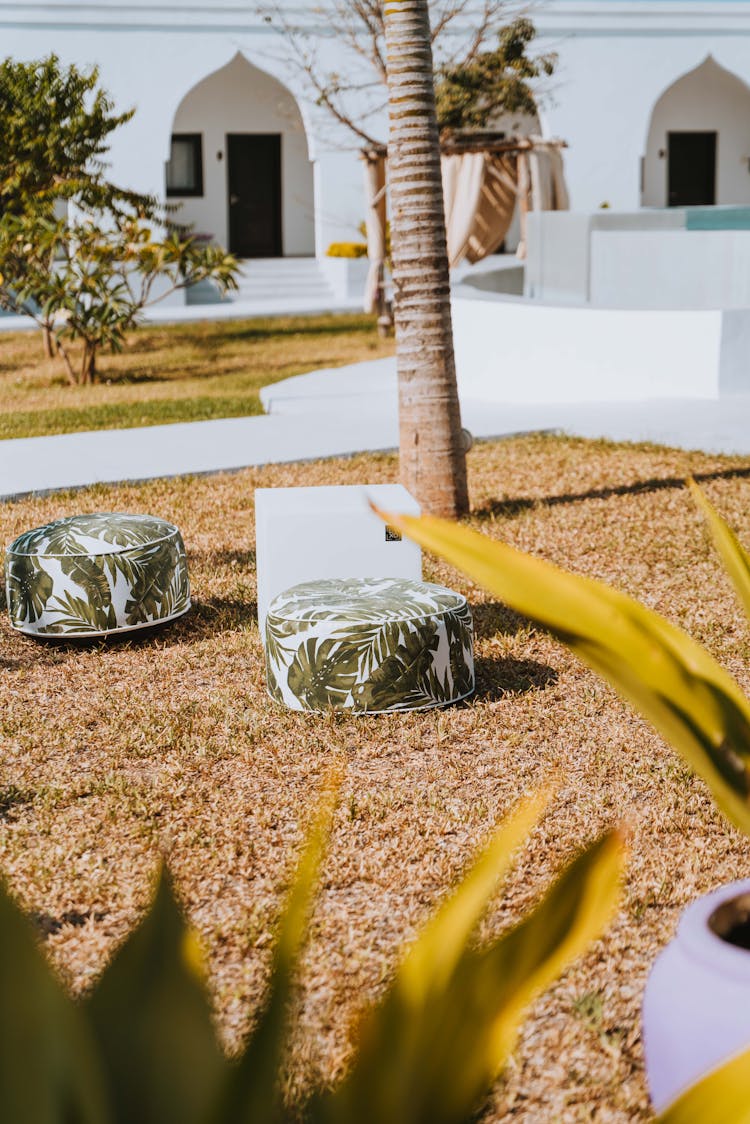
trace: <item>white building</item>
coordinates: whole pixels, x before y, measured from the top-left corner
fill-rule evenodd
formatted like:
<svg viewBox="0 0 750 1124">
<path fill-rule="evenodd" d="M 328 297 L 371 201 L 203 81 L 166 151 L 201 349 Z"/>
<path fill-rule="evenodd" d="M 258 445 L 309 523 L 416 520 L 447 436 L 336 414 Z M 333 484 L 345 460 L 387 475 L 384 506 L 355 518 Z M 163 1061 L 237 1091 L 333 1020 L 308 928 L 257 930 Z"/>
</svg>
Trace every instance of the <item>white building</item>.
<svg viewBox="0 0 750 1124">
<path fill-rule="evenodd" d="M 110 157 L 113 180 L 182 203 L 181 217 L 245 257 L 323 255 L 330 242 L 355 239 L 365 211 L 356 140 L 313 103 L 284 42 L 249 0 L 191 0 L 0 0 L 0 55 L 29 60 L 54 52 L 66 63 L 100 66 L 101 81 L 120 108 L 136 106 L 135 118 L 114 136 Z M 750 204 L 750 0 L 546 0 L 534 10 L 540 49 L 558 51 L 560 62 L 539 114 L 542 134 L 567 139 L 566 168 L 573 209 L 593 210 L 605 203 L 618 210 L 695 203 Z M 324 69 L 339 70 L 342 52 L 333 27 L 321 25 L 319 0 L 286 0 L 290 20 L 305 27 Z M 369 125 L 385 138 L 385 121 Z M 456 33 L 469 34 L 469 20 Z"/>
</svg>

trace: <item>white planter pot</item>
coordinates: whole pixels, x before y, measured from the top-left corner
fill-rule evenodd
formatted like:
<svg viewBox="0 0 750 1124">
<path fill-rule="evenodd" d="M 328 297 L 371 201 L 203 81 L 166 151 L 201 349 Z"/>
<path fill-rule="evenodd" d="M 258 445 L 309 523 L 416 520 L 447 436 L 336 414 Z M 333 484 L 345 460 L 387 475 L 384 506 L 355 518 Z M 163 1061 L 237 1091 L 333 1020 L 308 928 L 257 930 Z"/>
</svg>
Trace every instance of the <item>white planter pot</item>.
<svg viewBox="0 0 750 1124">
<path fill-rule="evenodd" d="M 369 267 L 369 261 L 366 257 L 352 259 L 325 256 L 319 259 L 321 268 L 337 299 L 343 300 L 364 299 L 365 286 Z"/>
<path fill-rule="evenodd" d="M 643 1030 L 647 1075 L 653 1106 L 659 1112 L 704 1075 L 750 1046 L 750 951 L 725 938 L 744 923 L 744 938 L 750 938 L 750 879 L 721 887 L 690 905 L 681 917 L 676 936 L 657 959 L 647 982 L 643 1006 Z"/>
</svg>

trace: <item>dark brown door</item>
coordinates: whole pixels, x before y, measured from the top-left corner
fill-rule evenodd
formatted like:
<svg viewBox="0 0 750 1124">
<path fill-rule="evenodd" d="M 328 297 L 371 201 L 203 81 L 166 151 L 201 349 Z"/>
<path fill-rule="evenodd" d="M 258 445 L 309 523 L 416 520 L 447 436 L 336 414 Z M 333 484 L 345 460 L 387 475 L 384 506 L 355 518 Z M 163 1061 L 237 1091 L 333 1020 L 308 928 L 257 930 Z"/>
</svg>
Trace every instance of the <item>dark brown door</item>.
<svg viewBox="0 0 750 1124">
<path fill-rule="evenodd" d="M 717 132 L 669 132 L 668 137 L 668 206 L 715 205 Z"/>
<path fill-rule="evenodd" d="M 261 258 L 282 256 L 281 204 L 281 136 L 277 134 L 234 134 L 227 137 L 229 208 L 229 250 L 241 258 Z"/>
</svg>

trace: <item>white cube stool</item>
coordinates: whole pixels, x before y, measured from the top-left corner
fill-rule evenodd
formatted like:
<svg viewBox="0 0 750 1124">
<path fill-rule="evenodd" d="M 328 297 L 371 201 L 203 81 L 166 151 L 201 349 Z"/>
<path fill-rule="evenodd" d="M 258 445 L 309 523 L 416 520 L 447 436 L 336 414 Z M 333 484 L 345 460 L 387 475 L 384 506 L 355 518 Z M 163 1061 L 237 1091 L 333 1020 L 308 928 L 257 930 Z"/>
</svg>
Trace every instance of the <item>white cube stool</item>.
<svg viewBox="0 0 750 1124">
<path fill-rule="evenodd" d="M 354 578 L 387 577 L 422 580 L 421 548 L 388 528 L 369 508 L 369 499 L 386 511 L 420 515 L 419 504 L 402 485 L 356 485 L 288 488 L 256 489 L 256 553 L 258 584 L 258 617 L 261 636 L 265 644 L 265 620 L 269 603 L 279 593 L 302 582 L 333 578 Z"/>
</svg>

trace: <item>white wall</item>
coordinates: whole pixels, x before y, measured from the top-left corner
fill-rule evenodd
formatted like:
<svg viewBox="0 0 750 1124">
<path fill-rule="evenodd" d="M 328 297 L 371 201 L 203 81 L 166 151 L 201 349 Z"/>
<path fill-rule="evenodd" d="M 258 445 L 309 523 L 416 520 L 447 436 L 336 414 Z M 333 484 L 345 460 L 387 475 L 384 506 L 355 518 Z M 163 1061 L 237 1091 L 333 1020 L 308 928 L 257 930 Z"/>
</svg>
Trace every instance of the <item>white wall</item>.
<svg viewBox="0 0 750 1124">
<path fill-rule="evenodd" d="M 585 303 L 589 298 L 590 262 L 589 257 L 591 216 L 585 213 L 565 212 L 530 212 L 527 217 L 527 250 L 524 294 L 530 298 L 539 298 L 551 301 L 564 300 L 570 303 Z"/>
<path fill-rule="evenodd" d="M 251 65 L 240 53 L 230 63 L 204 79 L 187 94 L 178 108 L 172 129 L 173 133 L 201 133 L 203 140 L 204 191 L 203 197 L 173 198 L 169 201 L 181 204 L 178 220 L 194 225 L 196 230 L 210 233 L 223 245 L 228 245 L 228 205 L 226 135 L 233 133 L 258 133 L 281 134 L 282 212 L 282 253 L 291 256 L 311 255 L 315 251 L 313 174 L 302 117 L 293 96 L 275 78 Z"/>
<path fill-rule="evenodd" d="M 64 62 L 99 63 L 102 82 L 121 107 L 137 105 L 136 117 L 114 137 L 111 153 L 112 176 L 137 189 L 161 193 L 175 115 L 180 102 L 196 84 L 231 61 L 237 51 L 292 92 L 305 124 L 317 187 L 316 250 L 322 255 L 331 241 L 350 239 L 364 215 L 361 165 L 357 157 L 357 142 L 311 103 L 283 45 L 253 5 L 242 0 L 226 0 L 215 7 L 203 0 L 188 5 L 180 0 L 60 0 L 44 4 L 0 3 L 0 54 L 30 60 L 55 51 Z M 558 51 L 561 63 L 547 88 L 540 115 L 544 134 L 566 138 L 565 168 L 574 209 L 593 210 L 606 200 L 613 209 L 634 209 L 640 205 L 640 160 L 645 152 L 652 110 L 665 90 L 712 55 L 720 65 L 746 83 L 750 80 L 750 0 L 684 0 L 547 0 L 531 13 L 540 31 L 539 49 Z M 314 38 L 314 46 L 325 70 L 341 69 L 340 42 L 332 35 Z M 317 4 L 280 0 L 298 23 L 316 19 Z M 386 136 L 383 120 L 369 123 L 376 136 Z M 453 23 L 469 35 L 472 21 L 467 17 Z"/>
<path fill-rule="evenodd" d="M 698 67 L 710 53 L 719 65 L 745 82 L 750 82 L 750 3 L 746 0 L 723 3 L 701 0 L 680 3 L 675 0 L 551 0 L 534 8 L 533 17 L 540 31 L 539 46 L 559 52 L 559 65 L 540 112 L 544 133 L 568 140 L 564 166 L 574 210 L 596 210 L 606 201 L 614 210 L 632 210 L 641 205 L 640 162 L 645 152 L 652 111 L 663 92 L 679 78 Z"/>
<path fill-rule="evenodd" d="M 750 309 L 750 230 L 697 231 L 693 230 L 636 231 L 592 230 L 590 240 L 590 299 L 592 304 L 619 308 Z"/>
<path fill-rule="evenodd" d="M 667 181 L 668 177 L 667 134 L 671 131 L 694 131 L 717 132 L 716 204 L 750 204 L 750 89 L 737 77 L 722 67 L 711 57 L 675 83 L 661 97 L 654 108 L 649 130 L 644 166 L 644 189 L 642 199 L 643 205 L 662 207 L 668 204 Z"/>
<path fill-rule="evenodd" d="M 600 307 L 650 309 L 750 309 L 750 229 L 687 229 L 689 210 L 681 208 L 623 213 L 604 211 L 592 214 L 569 212 L 531 212 L 528 223 L 528 250 L 525 273 L 525 296 L 550 303 L 589 304 Z M 724 222 L 743 224 L 746 213 L 721 212 Z"/>
<path fill-rule="evenodd" d="M 546 305 L 514 297 L 466 296 L 458 289 L 451 302 L 459 395 L 482 401 L 520 403 L 604 402 L 672 398 L 716 398 L 722 394 L 747 393 L 750 389 L 750 359 L 746 348 L 750 337 L 750 312 L 625 310 Z"/>
</svg>

